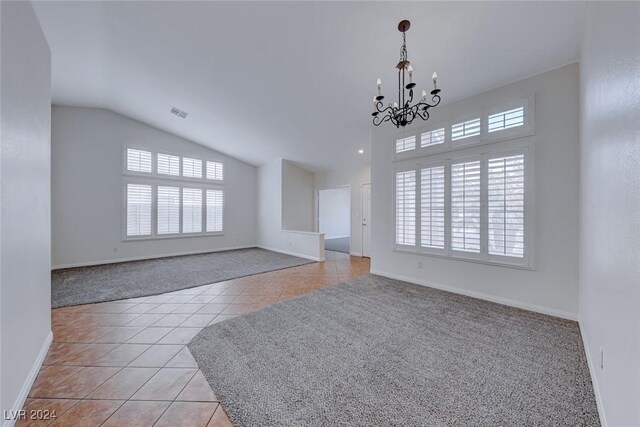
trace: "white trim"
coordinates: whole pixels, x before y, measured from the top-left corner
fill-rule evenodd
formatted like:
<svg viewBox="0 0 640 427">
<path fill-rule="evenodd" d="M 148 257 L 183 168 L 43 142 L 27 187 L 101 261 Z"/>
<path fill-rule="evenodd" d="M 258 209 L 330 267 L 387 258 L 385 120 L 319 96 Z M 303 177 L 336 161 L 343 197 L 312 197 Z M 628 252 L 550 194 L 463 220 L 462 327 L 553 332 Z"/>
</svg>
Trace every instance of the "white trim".
<svg viewBox="0 0 640 427">
<path fill-rule="evenodd" d="M 601 396 L 596 374 L 595 373 L 596 365 L 594 365 L 589 348 L 588 341 L 581 321 L 579 320 L 578 322 L 588 366 L 593 387 L 601 426 L 606 427 L 608 426 L 605 412 L 604 407 Z"/>
<path fill-rule="evenodd" d="M 145 260 L 169 257 L 186 255 L 190 255 L 234 250 L 254 248 L 259 247 L 254 244 L 252 245 L 238 246 L 203 250 L 189 251 L 185 251 L 166 254 L 161 254 L 146 256 L 121 258 L 98 261 L 91 261 L 58 265 L 52 265 L 51 270 L 59 269 L 80 267 L 89 266 L 101 265 L 133 261 Z"/>
<path fill-rule="evenodd" d="M 289 251 L 286 251 L 274 248 L 261 245 L 259 245 L 256 247 L 263 249 L 288 255 L 295 256 L 306 259 L 319 262 L 325 261 L 324 255 L 323 254 L 320 258 L 307 255 Z"/>
<path fill-rule="evenodd" d="M 474 291 L 472 291 L 462 288 L 446 285 L 436 283 L 411 277 L 393 274 L 378 270 L 373 269 L 369 272 L 372 274 L 416 284 L 445 291 L 480 299 L 496 303 L 526 310 L 552 316 L 570 320 L 577 321 L 577 313 L 573 313 L 528 303 Z"/>
<path fill-rule="evenodd" d="M 53 339 L 53 332 L 50 330 L 33 365 L 13 406 L 10 413 L 13 414 L 18 414 L 20 410 L 24 407 L 25 402 L 32 387 L 41 368 L 49 349 Z M 4 419 L 3 427 L 13 427 L 18 419 Z"/>
<path fill-rule="evenodd" d="M 362 257 L 362 254 L 359 252 L 350 252 L 349 255 L 358 257 Z"/>
<path fill-rule="evenodd" d="M 344 235 L 342 236 L 325 236 L 325 240 L 332 239 L 349 238 L 352 236 L 348 235 Z"/>
</svg>

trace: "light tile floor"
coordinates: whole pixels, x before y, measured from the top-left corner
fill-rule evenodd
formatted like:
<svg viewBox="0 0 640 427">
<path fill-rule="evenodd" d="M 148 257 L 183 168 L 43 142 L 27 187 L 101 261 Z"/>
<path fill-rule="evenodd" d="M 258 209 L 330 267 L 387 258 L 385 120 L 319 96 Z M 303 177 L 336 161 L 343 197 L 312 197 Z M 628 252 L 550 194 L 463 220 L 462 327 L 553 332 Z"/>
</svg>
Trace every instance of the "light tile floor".
<svg viewBox="0 0 640 427">
<path fill-rule="evenodd" d="M 18 421 L 17 426 L 45 425 L 58 426 L 198 426 L 219 427 L 232 425 L 186 346 L 203 327 L 368 273 L 370 268 L 369 259 L 327 251 L 325 261 L 150 297 L 71 307 L 52 310 L 53 343 L 25 404 L 27 419 Z M 42 416 L 55 411 L 56 418 L 47 420 L 29 419 L 31 415 Z"/>
</svg>

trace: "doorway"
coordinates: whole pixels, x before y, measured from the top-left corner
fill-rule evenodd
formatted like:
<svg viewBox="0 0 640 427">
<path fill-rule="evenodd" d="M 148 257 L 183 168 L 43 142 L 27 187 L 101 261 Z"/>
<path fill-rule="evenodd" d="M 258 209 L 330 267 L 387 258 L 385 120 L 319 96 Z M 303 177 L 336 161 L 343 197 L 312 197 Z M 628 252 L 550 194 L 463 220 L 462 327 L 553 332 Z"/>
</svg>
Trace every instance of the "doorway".
<svg viewBox="0 0 640 427">
<path fill-rule="evenodd" d="M 350 186 L 341 186 L 332 188 L 319 190 L 318 199 L 318 225 L 319 232 L 325 234 L 325 250 L 347 253 L 350 254 L 351 223 L 351 190 Z"/>
</svg>

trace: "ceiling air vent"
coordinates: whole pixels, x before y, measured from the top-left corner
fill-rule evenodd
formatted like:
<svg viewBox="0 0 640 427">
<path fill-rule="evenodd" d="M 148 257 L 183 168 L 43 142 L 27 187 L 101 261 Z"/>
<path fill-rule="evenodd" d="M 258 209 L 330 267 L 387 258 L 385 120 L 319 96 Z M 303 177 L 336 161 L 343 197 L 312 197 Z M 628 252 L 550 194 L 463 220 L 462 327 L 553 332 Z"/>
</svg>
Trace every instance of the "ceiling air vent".
<svg viewBox="0 0 640 427">
<path fill-rule="evenodd" d="M 180 109 L 174 106 L 172 106 L 170 112 L 175 115 L 181 118 L 187 118 L 185 117 L 189 114 L 187 112 Z"/>
</svg>

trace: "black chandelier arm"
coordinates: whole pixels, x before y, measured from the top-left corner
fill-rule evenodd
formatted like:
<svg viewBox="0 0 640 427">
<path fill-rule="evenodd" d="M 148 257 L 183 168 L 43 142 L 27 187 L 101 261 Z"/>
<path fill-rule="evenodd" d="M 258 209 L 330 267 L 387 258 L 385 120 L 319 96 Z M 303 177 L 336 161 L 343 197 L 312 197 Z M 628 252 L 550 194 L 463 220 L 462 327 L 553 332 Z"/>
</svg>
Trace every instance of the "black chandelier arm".
<svg viewBox="0 0 640 427">
<path fill-rule="evenodd" d="M 390 104 L 385 108 L 380 108 L 384 106 L 385 105 L 381 102 L 383 101 L 377 101 L 375 105 L 377 113 L 383 113 L 393 109 L 392 105 Z"/>
<path fill-rule="evenodd" d="M 373 117 L 373 123 L 375 126 L 379 126 L 381 124 L 390 120 L 392 115 L 380 116 L 377 115 Z"/>
</svg>

